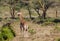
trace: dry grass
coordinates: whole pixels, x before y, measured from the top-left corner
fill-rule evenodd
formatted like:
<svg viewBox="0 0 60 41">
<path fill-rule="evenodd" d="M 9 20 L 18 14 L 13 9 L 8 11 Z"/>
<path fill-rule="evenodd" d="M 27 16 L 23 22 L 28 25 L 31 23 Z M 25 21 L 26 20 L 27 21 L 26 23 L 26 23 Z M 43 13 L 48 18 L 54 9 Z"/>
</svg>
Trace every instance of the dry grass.
<svg viewBox="0 0 60 41">
<path fill-rule="evenodd" d="M 14 27 L 12 28 L 15 32 L 16 33 L 16 37 L 14 39 L 12 39 L 12 41 L 56 41 L 56 38 L 60 38 L 60 31 L 59 31 L 55 29 L 55 25 L 48 25 L 47 26 L 45 25 L 45 26 L 41 26 L 41 24 L 38 25 L 38 24 L 32 23 L 31 21 L 28 21 L 29 30 L 34 29 L 34 30 L 36 33 L 33 32 L 32 33 L 34 33 L 33 35 L 32 34 L 30 34 L 31 32 L 29 32 L 27 34 L 29 34 L 29 37 L 23 37 L 23 35 L 25 35 L 25 34 L 22 34 L 22 32 L 20 30 L 19 20 L 18 21 L 15 21 L 11 25 Z M 54 17 L 55 18 L 55 11 L 54 10 L 51 10 L 51 9 L 47 11 L 47 16 Z M 7 16 L 4 14 L 4 12 L 2 12 L 3 13 L 3 15 L 1 14 L 2 16 L 1 17 L 5 18 Z M 4 24 L 0 22 L 0 27 Z M 60 23 L 56 25 L 60 27 Z M 58 13 L 58 18 L 60 14 Z M 9 12 L 7 13 L 9 16 L 10 14 L 8 14 Z M 29 12 L 26 12 L 25 14 Z M 25 12 L 25 11 L 23 13 Z M 7 11 L 6 11 L 7 12 Z M 50 12 L 49 12 L 50 11 Z M 42 13 L 42 12 L 41 13 Z M 34 14 L 33 15 L 34 15 Z M 25 16 L 26 16 L 26 15 Z M 5 21 L 4 21 L 5 22 Z"/>
<path fill-rule="evenodd" d="M 21 33 L 20 29 L 18 25 L 19 25 L 19 22 L 17 22 L 13 24 L 14 28 L 15 31 L 17 36 L 15 38 L 13 41 L 18 41 L 16 40 L 21 41 L 19 40 L 24 41 L 28 41 L 26 40 L 31 41 L 55 41 L 55 38 L 60 37 L 60 32 L 57 30 L 55 30 L 55 26 L 42 26 L 37 24 L 31 23 L 33 22 L 28 22 L 29 28 L 30 30 L 33 29 L 37 32 L 28 36 L 30 37 L 25 37 L 25 39 Z M 59 26 L 59 25 L 58 24 L 58 26 Z M 30 32 L 29 31 L 29 33 L 30 33 Z M 32 33 L 33 33 L 33 32 L 32 31 Z M 22 37 L 23 37 L 23 38 L 22 39 Z M 21 38 L 21 39 L 20 40 L 20 38 Z"/>
</svg>

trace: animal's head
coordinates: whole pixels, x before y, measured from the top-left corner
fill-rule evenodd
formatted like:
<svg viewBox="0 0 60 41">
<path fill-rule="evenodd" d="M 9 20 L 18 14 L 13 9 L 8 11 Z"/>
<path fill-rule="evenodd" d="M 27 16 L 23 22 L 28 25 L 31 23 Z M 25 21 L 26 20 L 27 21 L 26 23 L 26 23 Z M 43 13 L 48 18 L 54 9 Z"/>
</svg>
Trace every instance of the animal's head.
<svg viewBox="0 0 60 41">
<path fill-rule="evenodd" d="M 21 14 L 21 12 L 18 12 L 17 15 L 20 16 Z"/>
<path fill-rule="evenodd" d="M 20 12 L 18 12 L 17 15 L 19 16 L 23 13 Z"/>
</svg>

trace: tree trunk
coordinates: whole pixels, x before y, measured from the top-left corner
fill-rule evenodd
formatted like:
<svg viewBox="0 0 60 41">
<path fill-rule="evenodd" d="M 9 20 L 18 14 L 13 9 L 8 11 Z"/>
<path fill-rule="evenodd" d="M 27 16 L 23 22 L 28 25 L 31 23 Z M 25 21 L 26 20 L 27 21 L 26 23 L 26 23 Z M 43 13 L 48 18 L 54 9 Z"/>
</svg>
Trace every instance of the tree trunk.
<svg viewBox="0 0 60 41">
<path fill-rule="evenodd" d="M 39 16 L 40 19 L 40 16 L 39 9 L 38 9 L 36 10 L 35 10 Z"/>
<path fill-rule="evenodd" d="M 58 13 L 57 15 L 57 9 L 56 12 L 56 19 L 58 16 L 57 17 Z"/>
<path fill-rule="evenodd" d="M 13 8 L 12 7 L 10 11 L 11 14 L 11 18 L 14 19 L 15 17 L 15 9 Z"/>
<path fill-rule="evenodd" d="M 31 12 L 29 8 L 28 7 L 28 11 L 29 13 L 30 19 L 32 19 L 31 14 Z"/>
<path fill-rule="evenodd" d="M 43 19 L 46 19 L 46 10 L 43 10 L 43 14 L 42 15 Z"/>
<path fill-rule="evenodd" d="M 12 8 L 12 18 L 15 18 L 15 10 L 16 9 Z"/>
</svg>

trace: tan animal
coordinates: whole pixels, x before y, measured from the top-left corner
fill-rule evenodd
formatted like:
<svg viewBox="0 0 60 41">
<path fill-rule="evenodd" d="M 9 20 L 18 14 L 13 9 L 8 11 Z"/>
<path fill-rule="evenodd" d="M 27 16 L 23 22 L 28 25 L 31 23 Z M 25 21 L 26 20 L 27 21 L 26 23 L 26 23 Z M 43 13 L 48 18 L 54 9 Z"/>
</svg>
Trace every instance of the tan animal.
<svg viewBox="0 0 60 41">
<path fill-rule="evenodd" d="M 20 27 L 21 31 L 27 31 L 28 27 L 28 25 L 24 18 L 23 17 L 22 13 L 20 12 L 17 13 L 20 20 Z"/>
</svg>

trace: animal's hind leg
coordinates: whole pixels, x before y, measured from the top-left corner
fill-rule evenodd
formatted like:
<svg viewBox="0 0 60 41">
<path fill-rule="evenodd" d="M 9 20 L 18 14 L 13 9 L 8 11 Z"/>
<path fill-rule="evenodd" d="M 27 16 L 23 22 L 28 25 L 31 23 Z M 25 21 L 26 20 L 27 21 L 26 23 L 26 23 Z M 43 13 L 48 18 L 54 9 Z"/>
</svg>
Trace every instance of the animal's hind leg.
<svg viewBox="0 0 60 41">
<path fill-rule="evenodd" d="M 25 31 L 29 30 L 28 29 L 28 25 L 24 25 Z"/>
</svg>

